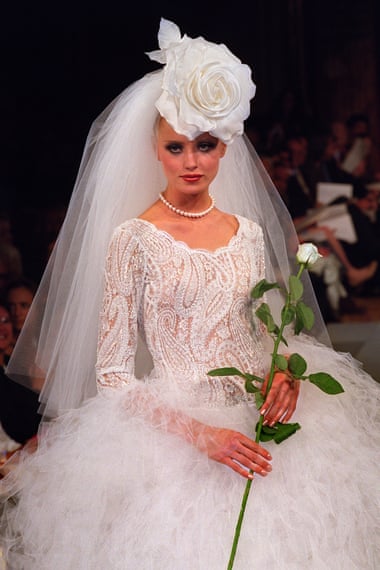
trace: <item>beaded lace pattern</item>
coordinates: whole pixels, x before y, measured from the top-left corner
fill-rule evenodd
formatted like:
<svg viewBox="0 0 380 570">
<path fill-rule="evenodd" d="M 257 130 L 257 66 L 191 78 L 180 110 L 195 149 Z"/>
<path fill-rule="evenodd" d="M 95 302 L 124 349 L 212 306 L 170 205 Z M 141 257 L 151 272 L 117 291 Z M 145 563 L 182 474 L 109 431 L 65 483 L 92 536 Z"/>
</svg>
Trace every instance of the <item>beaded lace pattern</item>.
<svg viewBox="0 0 380 570">
<path fill-rule="evenodd" d="M 116 229 L 110 244 L 107 260 L 104 298 L 100 324 L 97 365 L 97 378 L 98 388 L 141 385 L 134 375 L 134 359 L 138 335 L 142 331 L 154 363 L 154 382 L 174 382 L 195 401 L 203 405 L 233 405 L 247 398 L 243 380 L 238 377 L 208 377 L 207 371 L 216 367 L 233 366 L 259 374 L 263 373 L 263 356 L 262 338 L 264 329 L 253 315 L 249 293 L 252 286 L 264 276 L 264 246 L 261 228 L 257 224 L 239 216 L 239 228 L 228 244 L 213 251 L 192 248 L 146 221 L 138 219 L 129 220 Z"/>
</svg>

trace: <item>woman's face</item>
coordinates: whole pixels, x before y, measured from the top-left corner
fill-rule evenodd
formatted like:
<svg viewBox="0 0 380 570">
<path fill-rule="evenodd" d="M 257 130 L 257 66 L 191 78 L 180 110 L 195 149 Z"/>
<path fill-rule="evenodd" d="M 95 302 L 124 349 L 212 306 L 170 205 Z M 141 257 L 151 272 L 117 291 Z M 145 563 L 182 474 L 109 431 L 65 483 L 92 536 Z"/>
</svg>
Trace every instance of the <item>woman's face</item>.
<svg viewBox="0 0 380 570">
<path fill-rule="evenodd" d="M 165 119 L 161 118 L 158 123 L 157 134 L 157 155 L 162 164 L 168 183 L 168 189 L 190 194 L 209 190 L 209 186 L 216 176 L 218 171 L 220 159 L 224 156 L 227 147 L 223 142 L 207 133 L 203 133 L 191 141 L 186 137 L 175 132 Z"/>
<path fill-rule="evenodd" d="M 16 331 L 20 331 L 24 323 L 33 299 L 33 294 L 27 287 L 23 287 L 23 286 L 12 289 L 8 292 L 7 299 L 12 320 L 13 325 Z"/>
<path fill-rule="evenodd" d="M 11 319 L 8 310 L 4 307 L 0 305 L 0 352 L 4 352 L 11 345 L 13 336 L 13 331 Z"/>
</svg>

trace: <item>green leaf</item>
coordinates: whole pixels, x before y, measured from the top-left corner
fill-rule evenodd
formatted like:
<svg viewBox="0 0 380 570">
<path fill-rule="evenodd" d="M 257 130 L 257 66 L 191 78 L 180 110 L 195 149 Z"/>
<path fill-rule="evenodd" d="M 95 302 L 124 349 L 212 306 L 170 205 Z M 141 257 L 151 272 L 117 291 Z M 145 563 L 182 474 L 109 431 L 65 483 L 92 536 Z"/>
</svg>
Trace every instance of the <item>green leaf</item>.
<svg viewBox="0 0 380 570">
<path fill-rule="evenodd" d="M 254 393 L 259 392 L 261 388 L 257 387 L 253 382 L 252 380 L 246 380 L 245 384 L 245 388 L 248 393 Z M 261 378 L 261 382 L 263 381 Z"/>
<path fill-rule="evenodd" d="M 309 330 L 313 327 L 315 319 L 314 314 L 311 308 L 302 302 L 299 302 L 299 304 L 303 313 L 305 325 L 305 329 Z"/>
<path fill-rule="evenodd" d="M 307 366 L 307 364 L 305 360 L 302 356 L 297 353 L 292 353 L 288 360 L 288 366 L 289 370 L 293 376 L 298 378 L 302 376 L 306 370 Z"/>
<path fill-rule="evenodd" d="M 281 314 L 281 318 L 284 325 L 288 325 L 293 321 L 295 314 L 295 307 L 291 305 L 287 307 L 283 307 Z"/>
<path fill-rule="evenodd" d="M 276 365 L 279 370 L 287 370 L 288 366 L 288 362 L 286 358 L 282 355 L 277 354 L 274 360 L 275 367 Z"/>
<path fill-rule="evenodd" d="M 272 440 L 276 443 L 279 444 L 286 439 L 292 435 L 298 430 L 302 428 L 299 423 L 289 423 L 285 424 L 280 422 L 278 422 L 273 426 L 262 425 L 259 437 L 259 441 L 266 442 Z M 257 433 L 259 424 L 258 422 L 255 427 L 256 434 Z"/>
<path fill-rule="evenodd" d="M 273 331 L 276 335 L 278 331 L 279 330 L 273 319 L 269 305 L 267 303 L 263 303 L 257 308 L 256 313 L 257 317 L 265 324 L 269 333 L 273 333 Z"/>
<path fill-rule="evenodd" d="M 286 345 L 287 347 L 288 345 L 288 343 L 284 336 L 282 335 L 281 334 L 280 341 Z"/>
<path fill-rule="evenodd" d="M 266 434 L 267 435 L 275 435 L 277 430 L 276 425 L 275 423 L 275 426 L 272 427 L 267 425 L 262 425 L 262 433 Z M 257 427 L 256 430 L 257 432 Z"/>
<path fill-rule="evenodd" d="M 259 439 L 261 441 L 269 441 L 273 439 L 275 434 L 276 434 L 276 428 L 265 425 L 261 425 L 261 427 Z M 255 433 L 257 433 L 259 428 L 259 422 L 257 422 L 255 426 Z"/>
<path fill-rule="evenodd" d="M 255 400 L 256 408 L 259 409 L 261 408 L 263 404 L 265 399 L 263 394 L 261 392 L 257 392 L 256 394 L 255 392 Z"/>
<path fill-rule="evenodd" d="M 268 332 L 271 333 L 272 333 L 276 336 L 278 336 L 280 331 L 279 327 L 275 324 L 274 323 L 273 330 L 268 329 Z"/>
<path fill-rule="evenodd" d="M 276 426 L 278 426 L 278 429 L 276 434 L 273 439 L 274 439 L 275 443 L 279 444 L 292 435 L 298 430 L 302 428 L 301 427 L 299 423 L 291 423 L 283 424 L 279 422 L 277 422 Z"/>
<path fill-rule="evenodd" d="M 321 372 L 319 373 L 312 374 L 308 377 L 310 382 L 314 384 L 323 391 L 328 394 L 332 394 L 333 395 L 338 394 L 344 392 L 344 390 L 340 383 L 333 377 L 327 373 Z"/>
<path fill-rule="evenodd" d="M 296 313 L 295 326 L 294 330 L 295 334 L 295 335 L 299 335 L 302 330 L 303 330 L 304 326 L 304 322 L 302 316 Z"/>
<path fill-rule="evenodd" d="M 206 373 L 210 376 L 229 376 L 234 375 L 239 376 L 244 378 L 247 376 L 242 372 L 234 367 L 222 367 L 224 368 L 213 369 Z"/>
<path fill-rule="evenodd" d="M 261 383 L 265 382 L 263 381 L 265 380 L 261 377 L 254 375 L 250 373 L 244 373 L 243 377 L 248 381 L 254 382 L 252 381 L 257 381 Z"/>
<path fill-rule="evenodd" d="M 301 332 L 303 328 L 310 330 L 314 323 L 314 315 L 312 309 L 305 304 L 301 301 L 299 301 L 296 306 L 296 317 L 295 334 L 297 335 Z"/>
<path fill-rule="evenodd" d="M 269 428 L 269 426 L 262 426 L 260 435 L 259 440 L 262 441 L 268 441 L 273 440 L 276 434 L 276 429 L 274 428 Z"/>
<path fill-rule="evenodd" d="M 234 367 L 222 367 L 224 368 L 213 369 L 206 374 L 213 377 L 218 376 L 239 376 L 243 378 L 248 382 L 252 382 L 257 381 L 263 383 L 264 379 L 255 375 L 248 373 L 244 373 Z"/>
<path fill-rule="evenodd" d="M 273 440 L 275 436 L 261 432 L 259 437 L 259 441 L 263 442 L 267 442 Z"/>
<path fill-rule="evenodd" d="M 303 285 L 299 278 L 293 275 L 292 274 L 289 278 L 289 286 L 290 296 L 292 301 L 296 301 L 300 299 L 302 297 L 303 293 Z"/>
<path fill-rule="evenodd" d="M 276 283 L 271 283 L 266 280 L 267 279 L 263 279 L 257 283 L 255 287 L 251 290 L 251 297 L 255 299 L 261 298 L 264 294 L 266 292 L 270 290 L 275 288 L 279 288 L 279 285 Z"/>
</svg>

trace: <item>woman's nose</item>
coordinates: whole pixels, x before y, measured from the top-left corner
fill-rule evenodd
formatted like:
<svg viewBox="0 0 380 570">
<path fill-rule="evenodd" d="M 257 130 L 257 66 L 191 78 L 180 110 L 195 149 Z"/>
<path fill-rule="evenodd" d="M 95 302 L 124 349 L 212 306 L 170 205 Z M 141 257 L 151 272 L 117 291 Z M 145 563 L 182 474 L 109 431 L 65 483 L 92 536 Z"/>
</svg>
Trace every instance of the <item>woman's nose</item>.
<svg viewBox="0 0 380 570">
<path fill-rule="evenodd" d="M 184 153 L 184 164 L 185 168 L 190 169 L 194 169 L 197 167 L 196 154 L 191 150 L 186 150 Z"/>
</svg>

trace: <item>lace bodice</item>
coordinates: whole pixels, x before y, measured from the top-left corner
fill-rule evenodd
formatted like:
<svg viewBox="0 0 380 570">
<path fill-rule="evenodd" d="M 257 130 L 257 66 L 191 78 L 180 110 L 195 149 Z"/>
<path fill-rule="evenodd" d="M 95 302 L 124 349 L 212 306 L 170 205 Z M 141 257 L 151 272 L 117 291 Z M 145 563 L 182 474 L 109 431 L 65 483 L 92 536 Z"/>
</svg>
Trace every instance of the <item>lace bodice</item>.
<svg viewBox="0 0 380 570">
<path fill-rule="evenodd" d="M 98 388 L 132 386 L 137 381 L 135 377 L 135 353 L 139 333 L 144 338 L 154 363 L 153 377 L 158 381 L 179 383 L 181 389 L 193 394 L 205 404 L 220 403 L 233 404 L 245 398 L 244 381 L 238 377 L 209 377 L 206 372 L 216 367 L 231 366 L 258 374 L 263 374 L 262 345 L 263 327 L 254 319 L 249 295 L 251 287 L 264 276 L 264 248 L 261 228 L 257 224 L 239 216 L 239 228 L 228 244 L 213 252 L 201 249 L 193 249 L 146 221 L 138 219 L 129 220 L 115 230 L 107 256 L 104 299 L 99 332 L 97 367 Z"/>
</svg>

